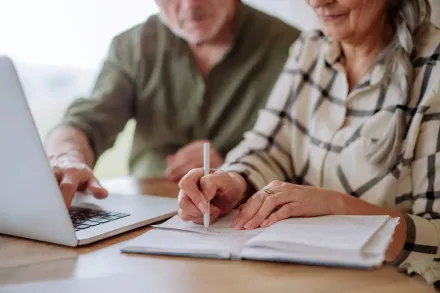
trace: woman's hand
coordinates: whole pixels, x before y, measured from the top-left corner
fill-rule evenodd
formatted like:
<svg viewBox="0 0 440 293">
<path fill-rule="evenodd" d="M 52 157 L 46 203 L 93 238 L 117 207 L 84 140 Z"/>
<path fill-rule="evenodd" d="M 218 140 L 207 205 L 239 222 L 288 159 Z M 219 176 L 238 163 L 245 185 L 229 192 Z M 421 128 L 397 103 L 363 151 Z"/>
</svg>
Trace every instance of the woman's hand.
<svg viewBox="0 0 440 293">
<path fill-rule="evenodd" d="M 400 210 L 393 210 L 371 204 L 356 197 L 346 194 L 330 190 L 309 186 L 302 186 L 279 181 L 275 181 L 256 193 L 243 205 L 239 209 L 240 211 L 233 223 L 234 227 L 238 229 L 254 229 L 260 227 L 267 227 L 279 221 L 292 217 L 310 217 L 328 215 L 387 215 L 400 218 L 399 223 L 394 233 L 393 240 L 390 244 L 386 253 L 386 261 L 394 261 L 401 253 L 405 243 L 407 231 L 407 226 L 405 218 Z"/>
<path fill-rule="evenodd" d="M 267 227 L 279 221 L 292 217 L 310 217 L 341 213 L 341 201 L 343 194 L 334 191 L 308 186 L 302 186 L 279 181 L 273 181 L 273 182 L 253 195 L 245 204 L 240 207 L 240 211 L 233 224 L 236 229 L 254 229 L 260 227 Z"/>
<path fill-rule="evenodd" d="M 203 168 L 192 169 L 187 175 L 185 175 L 179 183 L 180 190 L 178 198 L 179 208 L 178 213 L 181 219 L 185 221 L 192 221 L 198 224 L 203 224 L 203 215 L 207 212 L 208 208 L 207 204 L 210 200 L 210 219 L 212 224 L 218 217 L 226 215 L 243 200 L 247 185 L 245 179 L 238 174 L 232 173 L 228 173 L 218 170 L 211 174 L 204 176 Z"/>
</svg>

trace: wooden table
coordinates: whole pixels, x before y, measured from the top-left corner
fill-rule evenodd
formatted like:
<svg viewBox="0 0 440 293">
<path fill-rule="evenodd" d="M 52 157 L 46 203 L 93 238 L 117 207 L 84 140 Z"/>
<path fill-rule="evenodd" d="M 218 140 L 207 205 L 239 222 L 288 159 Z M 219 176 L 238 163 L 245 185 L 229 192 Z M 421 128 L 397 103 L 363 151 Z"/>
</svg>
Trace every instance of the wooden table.
<svg viewBox="0 0 440 293">
<path fill-rule="evenodd" d="M 145 233 L 150 228 L 142 228 L 89 246 L 74 249 L 6 236 L 0 236 L 0 292 L 41 292 L 59 292 L 62 287 L 64 292 L 118 292 L 122 290 L 130 292 L 201 292 L 205 293 L 226 292 L 328 292 L 342 293 L 347 292 L 400 292 L 435 292 L 432 286 L 428 285 L 419 277 L 410 277 L 391 267 L 368 271 L 251 261 L 238 261 L 195 259 L 176 257 L 125 254 L 119 251 L 126 241 Z M 156 194 L 166 196 L 176 196 L 178 189 L 176 185 L 159 179 L 137 180 L 129 177 L 102 183 L 113 193 L 135 193 Z"/>
</svg>

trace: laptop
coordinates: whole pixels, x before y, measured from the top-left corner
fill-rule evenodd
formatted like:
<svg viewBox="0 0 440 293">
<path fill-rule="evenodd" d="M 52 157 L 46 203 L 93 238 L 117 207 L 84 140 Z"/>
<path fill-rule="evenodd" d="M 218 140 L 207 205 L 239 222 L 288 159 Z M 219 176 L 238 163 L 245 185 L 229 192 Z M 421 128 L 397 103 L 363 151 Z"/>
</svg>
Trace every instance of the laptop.
<svg viewBox="0 0 440 293">
<path fill-rule="evenodd" d="M 66 209 L 58 184 L 48 160 L 41 140 L 35 124 L 17 72 L 11 58 L 0 55 L 0 234 L 9 235 L 73 247 L 92 243 L 130 230 L 166 219 L 175 215 L 177 211 L 177 200 L 153 195 L 132 195 L 110 194 L 106 199 L 100 200 L 96 199 L 91 195 L 76 195 L 70 211 Z"/>
</svg>

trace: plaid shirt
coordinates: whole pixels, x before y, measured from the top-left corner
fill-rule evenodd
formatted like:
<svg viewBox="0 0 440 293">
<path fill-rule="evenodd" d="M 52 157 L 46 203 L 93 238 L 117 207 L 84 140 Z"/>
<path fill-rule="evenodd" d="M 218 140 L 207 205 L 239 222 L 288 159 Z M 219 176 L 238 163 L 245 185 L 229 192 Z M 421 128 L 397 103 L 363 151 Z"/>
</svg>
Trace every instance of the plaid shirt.
<svg viewBox="0 0 440 293">
<path fill-rule="evenodd" d="M 319 31 L 306 33 L 293 44 L 283 72 L 275 85 L 265 109 L 260 111 L 259 118 L 251 131 L 247 132 L 243 141 L 228 154 L 223 170 L 242 174 L 257 190 L 274 180 L 280 180 L 322 187 L 350 194 L 376 205 L 402 210 L 406 214 L 408 229 L 404 250 L 396 262 L 403 269 L 423 275 L 430 284 L 440 279 L 440 153 L 440 30 L 431 25 L 423 39 L 423 43 L 417 45 L 417 52 L 413 59 L 414 81 L 411 94 L 407 101 L 403 101 L 404 95 L 395 81 L 383 82 L 384 65 L 378 62 L 350 93 L 339 44 L 332 42 Z M 386 169 L 372 163 L 364 154 L 386 135 L 395 135 L 390 123 L 397 108 L 404 110 L 407 126 L 400 156 L 397 163 Z"/>
</svg>

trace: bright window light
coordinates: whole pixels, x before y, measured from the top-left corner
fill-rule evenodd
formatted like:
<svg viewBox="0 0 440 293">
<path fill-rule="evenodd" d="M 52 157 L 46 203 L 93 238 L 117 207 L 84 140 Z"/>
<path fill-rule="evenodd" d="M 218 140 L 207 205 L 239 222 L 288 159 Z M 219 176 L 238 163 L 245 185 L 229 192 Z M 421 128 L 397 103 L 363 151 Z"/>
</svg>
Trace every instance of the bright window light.
<svg viewBox="0 0 440 293">
<path fill-rule="evenodd" d="M 0 54 L 6 54 L 21 61 L 33 63 L 72 67 L 87 69 L 95 69 L 107 52 L 109 43 L 115 34 L 145 20 L 152 14 L 157 12 L 157 7 L 154 0 L 22 0 L 13 0 L 0 3 Z"/>
</svg>

